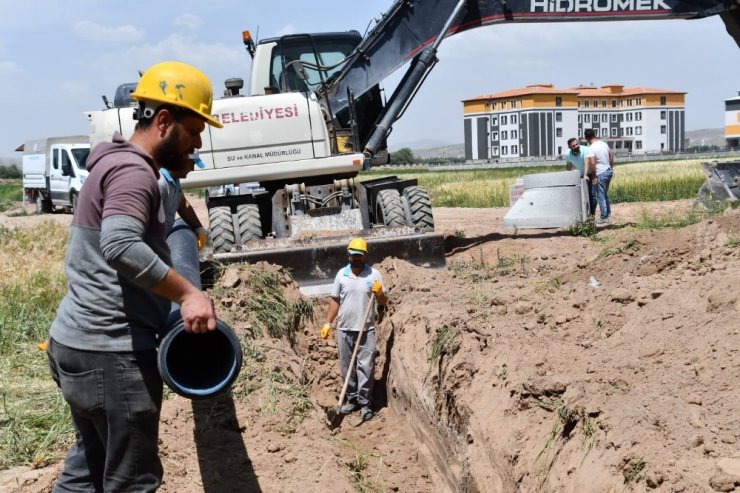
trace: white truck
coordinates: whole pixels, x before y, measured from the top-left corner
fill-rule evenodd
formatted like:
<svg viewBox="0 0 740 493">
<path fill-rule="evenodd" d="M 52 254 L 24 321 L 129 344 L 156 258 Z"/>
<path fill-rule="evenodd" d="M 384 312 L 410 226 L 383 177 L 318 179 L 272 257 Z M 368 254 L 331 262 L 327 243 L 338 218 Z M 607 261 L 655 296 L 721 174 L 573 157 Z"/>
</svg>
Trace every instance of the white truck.
<svg viewBox="0 0 740 493">
<path fill-rule="evenodd" d="M 89 136 L 67 136 L 40 139 L 27 141 L 18 150 L 23 152 L 22 163 L 24 202 L 36 204 L 36 213 L 51 212 L 57 207 L 74 210 L 80 190 L 88 174 L 86 163 L 90 151 Z"/>
</svg>

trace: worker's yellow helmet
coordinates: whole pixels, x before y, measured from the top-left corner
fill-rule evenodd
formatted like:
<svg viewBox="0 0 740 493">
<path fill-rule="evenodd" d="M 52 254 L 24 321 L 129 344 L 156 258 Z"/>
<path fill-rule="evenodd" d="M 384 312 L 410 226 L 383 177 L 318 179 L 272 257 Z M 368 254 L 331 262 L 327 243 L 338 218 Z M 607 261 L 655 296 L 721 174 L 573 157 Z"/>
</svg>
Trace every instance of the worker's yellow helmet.
<svg viewBox="0 0 740 493">
<path fill-rule="evenodd" d="M 135 90 L 130 96 L 138 101 L 169 104 L 187 109 L 192 111 L 204 119 L 209 124 L 218 128 L 223 128 L 222 124 L 211 115 L 213 92 L 210 82 L 204 74 L 193 66 L 181 62 L 169 61 L 156 64 L 146 70 L 141 77 Z"/>
<path fill-rule="evenodd" d="M 360 237 L 358 237 L 351 240 L 347 248 L 349 254 L 364 255 L 367 253 L 367 245 L 364 239 Z"/>
</svg>

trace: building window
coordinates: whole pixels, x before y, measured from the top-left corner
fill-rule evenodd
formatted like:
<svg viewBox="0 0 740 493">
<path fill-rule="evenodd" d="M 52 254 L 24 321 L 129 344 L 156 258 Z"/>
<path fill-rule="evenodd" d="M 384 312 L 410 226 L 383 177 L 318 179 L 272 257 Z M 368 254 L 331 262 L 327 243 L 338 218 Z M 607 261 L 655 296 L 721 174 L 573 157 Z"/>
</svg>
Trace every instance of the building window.
<svg viewBox="0 0 740 493">
<path fill-rule="evenodd" d="M 511 154 L 517 154 L 518 152 L 518 146 L 516 145 L 512 145 L 511 148 Z"/>
<path fill-rule="evenodd" d="M 518 131 L 516 130 L 512 130 L 511 133 L 511 138 L 514 139 L 518 138 Z"/>
<path fill-rule="evenodd" d="M 631 127 L 627 127 L 626 130 L 626 135 L 628 136 L 632 136 L 633 134 L 633 128 Z"/>
<path fill-rule="evenodd" d="M 556 128 L 556 137 L 562 137 L 562 128 Z"/>
<path fill-rule="evenodd" d="M 591 116 L 588 112 L 587 114 L 584 114 L 584 122 L 586 123 L 590 123 L 591 121 Z"/>
<path fill-rule="evenodd" d="M 586 99 L 585 101 L 584 99 L 584 108 L 589 108 L 590 106 L 590 101 Z"/>
<path fill-rule="evenodd" d="M 559 97 L 559 96 L 555 98 L 555 106 L 557 107 L 561 107 L 562 105 L 562 97 Z"/>
<path fill-rule="evenodd" d="M 662 134 L 666 134 L 666 125 L 661 125 L 660 129 L 660 133 Z"/>
<path fill-rule="evenodd" d="M 595 99 L 593 101 L 593 106 L 594 108 L 598 108 L 598 101 L 599 100 Z"/>
<path fill-rule="evenodd" d="M 616 113 L 612 113 L 611 116 L 611 122 L 617 122 L 618 118 L 617 120 L 617 115 Z"/>
<path fill-rule="evenodd" d="M 619 105 L 620 107 L 624 107 L 625 106 L 625 102 L 624 100 L 620 100 Z"/>
<path fill-rule="evenodd" d="M 507 155 L 508 153 L 508 146 L 502 146 L 501 149 L 501 155 Z"/>
<path fill-rule="evenodd" d="M 582 116 L 583 115 L 579 114 L 577 116 L 577 121 L 578 123 L 582 123 Z"/>
<path fill-rule="evenodd" d="M 632 100 L 631 98 L 627 100 L 627 106 L 630 107 L 633 105 L 633 98 Z"/>
<path fill-rule="evenodd" d="M 580 99 L 577 103 L 578 108 L 582 107 L 581 106 L 581 102 Z"/>
<path fill-rule="evenodd" d="M 501 125 L 507 125 L 508 123 L 508 117 L 506 115 L 502 115 L 504 116 L 501 116 Z"/>
<path fill-rule="evenodd" d="M 517 101 L 514 100 L 510 101 L 510 103 L 511 109 L 515 109 L 517 106 Z"/>
<path fill-rule="evenodd" d="M 494 126 L 498 125 L 498 118 L 497 116 L 493 116 L 492 118 L 491 116 L 491 125 Z"/>
<path fill-rule="evenodd" d="M 664 110 L 663 109 L 660 113 L 660 118 L 661 120 L 665 120 L 666 118 L 666 111 Z"/>
<path fill-rule="evenodd" d="M 665 106 L 667 102 L 667 98 L 665 96 L 661 96 L 660 99 L 660 105 Z"/>
<path fill-rule="evenodd" d="M 635 142 L 635 148 L 638 149 L 642 149 L 642 141 L 638 140 L 636 141 Z"/>
<path fill-rule="evenodd" d="M 636 97 L 636 104 L 637 106 L 641 106 L 642 104 L 642 99 L 638 97 L 637 99 Z"/>
<path fill-rule="evenodd" d="M 517 122 L 517 115 L 511 115 L 511 119 L 510 123 L 512 124 L 516 124 Z"/>
<path fill-rule="evenodd" d="M 498 133 L 499 132 L 495 131 L 491 133 L 492 142 L 493 141 L 497 141 L 498 139 Z"/>
<path fill-rule="evenodd" d="M 633 114 L 631 112 L 627 112 L 629 113 L 626 113 L 626 121 L 632 121 Z"/>
<path fill-rule="evenodd" d="M 606 99 L 602 99 L 601 103 L 602 107 L 602 108 L 606 108 L 607 106 L 607 101 Z"/>
<path fill-rule="evenodd" d="M 499 155 L 499 150 L 498 146 L 494 146 L 493 148 L 492 146 L 492 155 L 496 156 Z"/>
<path fill-rule="evenodd" d="M 608 117 L 607 113 L 602 113 L 601 116 L 601 121 L 605 123 L 608 122 Z"/>
<path fill-rule="evenodd" d="M 556 112 L 555 115 L 555 121 L 558 122 L 562 122 L 562 113 L 560 112 Z"/>
<path fill-rule="evenodd" d="M 504 130 L 504 131 L 501 132 L 501 139 L 503 140 L 507 140 L 508 138 L 508 132 Z"/>
<path fill-rule="evenodd" d="M 617 106 L 617 101 L 616 99 L 612 99 L 611 102 L 611 106 L 612 108 L 616 108 Z"/>
<path fill-rule="evenodd" d="M 635 112 L 635 120 L 637 121 L 641 121 L 642 117 L 642 113 L 640 112 Z"/>
<path fill-rule="evenodd" d="M 617 137 L 617 129 L 616 127 L 612 127 L 611 130 L 611 137 Z"/>
<path fill-rule="evenodd" d="M 641 135 L 642 133 L 642 127 L 640 126 L 636 126 L 635 129 L 635 134 L 637 135 Z"/>
</svg>

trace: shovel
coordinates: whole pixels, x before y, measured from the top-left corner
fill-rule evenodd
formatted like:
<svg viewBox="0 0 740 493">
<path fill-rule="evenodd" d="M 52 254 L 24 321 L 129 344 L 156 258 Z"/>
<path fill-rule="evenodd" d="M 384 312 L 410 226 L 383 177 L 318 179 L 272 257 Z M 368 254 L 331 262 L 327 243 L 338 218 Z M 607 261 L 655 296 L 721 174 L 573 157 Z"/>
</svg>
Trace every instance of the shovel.
<svg viewBox="0 0 740 493">
<path fill-rule="evenodd" d="M 361 327 L 353 350 L 341 393 L 337 404 L 336 409 L 328 409 L 326 412 L 326 425 L 331 429 L 338 427 L 342 422 L 344 415 L 340 413 L 348 386 L 349 380 L 354 370 L 354 365 L 361 341 L 364 334 L 367 319 L 374 304 L 374 296 L 371 292 L 370 298 L 362 319 L 363 323 Z"/>
</svg>

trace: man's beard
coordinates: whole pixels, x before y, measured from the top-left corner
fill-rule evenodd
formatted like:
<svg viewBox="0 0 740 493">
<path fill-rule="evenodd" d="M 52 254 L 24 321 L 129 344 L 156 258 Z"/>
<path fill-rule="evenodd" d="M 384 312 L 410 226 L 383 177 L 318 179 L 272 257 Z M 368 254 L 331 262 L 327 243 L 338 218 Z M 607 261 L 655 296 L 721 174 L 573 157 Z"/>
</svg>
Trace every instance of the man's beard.
<svg viewBox="0 0 740 493">
<path fill-rule="evenodd" d="M 189 155 L 179 149 L 180 138 L 182 131 L 178 125 L 174 125 L 169 135 L 159 143 L 159 145 L 155 148 L 153 157 L 160 166 L 166 168 L 170 171 L 176 173 L 186 171 L 188 164 Z"/>
<path fill-rule="evenodd" d="M 352 268 L 354 268 L 358 269 L 363 267 L 364 265 L 364 258 L 360 258 L 354 259 L 355 258 L 351 259 L 350 260 L 350 264 Z"/>
</svg>

